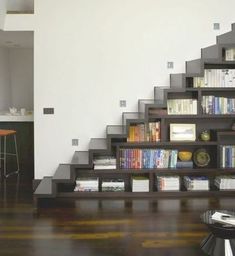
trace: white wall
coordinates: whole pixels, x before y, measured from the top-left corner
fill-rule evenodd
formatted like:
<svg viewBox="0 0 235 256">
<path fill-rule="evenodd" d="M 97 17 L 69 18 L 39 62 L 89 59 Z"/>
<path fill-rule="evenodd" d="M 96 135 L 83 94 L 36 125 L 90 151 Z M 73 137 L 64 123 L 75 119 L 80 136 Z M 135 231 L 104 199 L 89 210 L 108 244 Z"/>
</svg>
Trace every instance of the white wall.
<svg viewBox="0 0 235 256">
<path fill-rule="evenodd" d="M 0 111 L 5 111 L 13 106 L 19 109 L 24 107 L 28 110 L 33 110 L 33 49 L 13 48 L 0 48 Z"/>
<path fill-rule="evenodd" d="M 4 27 L 5 21 L 6 11 L 7 5 L 6 0 L 0 0 L 0 29 L 3 29 Z"/>
<path fill-rule="evenodd" d="M 148 98 L 153 96 L 153 84 L 162 85 L 169 85 L 169 73 L 184 72 L 185 61 L 200 57 L 200 48 L 210 45 L 215 43 L 216 32 L 211 28 L 214 22 L 222 23 L 220 33 L 230 30 L 231 23 L 235 22 L 234 12 L 235 6 L 235 0 L 173 0 L 70 0 L 69 4 L 63 0 L 49 0 L 43 1 L 35 0 L 35 69 L 35 178 L 41 178 L 46 175 L 52 175 L 59 163 L 69 162 L 75 150 L 87 150 L 90 137 L 104 137 L 106 124 L 120 124 L 122 111 L 135 111 L 137 107 L 137 99 L 142 98 Z M 42 111 L 43 107 L 55 107 L 55 115 L 43 116 Z M 166 70 L 166 61 L 175 61 L 175 70 Z M 127 109 L 119 109 L 119 99 L 127 99 Z M 78 148 L 71 146 L 71 138 L 79 138 L 80 144 Z"/>
<path fill-rule="evenodd" d="M 7 10 L 10 11 L 33 11 L 34 9 L 34 0 L 7 0 Z"/>
<path fill-rule="evenodd" d="M 33 49 L 14 48 L 9 51 L 10 69 L 10 80 L 11 86 L 12 106 L 13 106 L 19 109 L 21 108 L 25 108 L 28 110 L 33 110 Z"/>
<path fill-rule="evenodd" d="M 11 103 L 11 93 L 10 80 L 9 61 L 9 53 L 8 49 L 4 48 L 0 48 L 0 111 L 3 110 L 5 110 L 9 108 Z"/>
</svg>

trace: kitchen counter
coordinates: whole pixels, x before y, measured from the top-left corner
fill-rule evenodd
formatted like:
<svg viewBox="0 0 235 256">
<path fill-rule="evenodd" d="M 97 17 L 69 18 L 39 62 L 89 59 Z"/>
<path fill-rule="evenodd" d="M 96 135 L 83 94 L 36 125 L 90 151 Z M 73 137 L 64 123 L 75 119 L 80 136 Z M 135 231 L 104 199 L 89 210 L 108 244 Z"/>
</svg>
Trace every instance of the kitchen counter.
<svg viewBox="0 0 235 256">
<path fill-rule="evenodd" d="M 31 114 L 21 115 L 20 113 L 12 114 L 8 113 L 10 112 L 0 112 L 0 122 L 33 122 L 34 120 L 33 114 Z"/>
</svg>

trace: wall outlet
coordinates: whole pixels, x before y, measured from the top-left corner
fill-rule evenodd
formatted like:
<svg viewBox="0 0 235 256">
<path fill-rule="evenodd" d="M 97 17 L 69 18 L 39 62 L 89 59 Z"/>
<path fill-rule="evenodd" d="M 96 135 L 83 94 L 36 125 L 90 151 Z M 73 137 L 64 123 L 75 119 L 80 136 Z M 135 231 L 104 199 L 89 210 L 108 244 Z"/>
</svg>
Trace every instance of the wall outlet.
<svg viewBox="0 0 235 256">
<path fill-rule="evenodd" d="M 126 107 L 126 100 L 120 100 L 120 107 Z"/>
<path fill-rule="evenodd" d="M 220 23 L 214 23 L 213 25 L 213 29 L 216 30 L 220 30 Z"/>
<path fill-rule="evenodd" d="M 72 146 L 78 146 L 79 144 L 79 139 L 72 139 Z"/>
<path fill-rule="evenodd" d="M 54 108 L 43 108 L 43 112 L 44 116 L 46 114 L 54 114 Z"/>
<path fill-rule="evenodd" d="M 169 69 L 173 69 L 174 67 L 174 62 L 170 61 L 168 61 L 167 64 L 167 68 Z"/>
</svg>

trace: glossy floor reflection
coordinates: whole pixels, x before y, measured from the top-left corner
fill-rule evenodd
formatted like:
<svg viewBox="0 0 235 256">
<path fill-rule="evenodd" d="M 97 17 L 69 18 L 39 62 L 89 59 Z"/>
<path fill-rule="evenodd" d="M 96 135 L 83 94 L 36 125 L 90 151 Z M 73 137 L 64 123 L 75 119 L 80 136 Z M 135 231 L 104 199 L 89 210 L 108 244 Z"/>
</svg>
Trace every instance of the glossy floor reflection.
<svg viewBox="0 0 235 256">
<path fill-rule="evenodd" d="M 32 200 L 32 193 L 31 184 L 19 178 L 18 183 L 16 177 L 12 177 L 5 182 L 1 182 L 0 215 L 0 255 L 6 255 L 59 256 L 73 255 L 90 256 L 118 256 L 125 255 L 136 256 L 147 255 L 168 256 L 172 255 L 177 256 L 198 256 L 204 255 L 200 248 L 200 243 L 208 232 L 206 226 L 200 222 L 200 214 L 209 209 L 223 209 L 234 210 L 235 200 L 230 198 L 216 199 L 195 198 L 179 200 L 175 199 L 169 200 L 164 199 L 158 200 L 84 200 L 59 201 L 53 207 L 51 201 L 46 202 L 48 207 L 34 211 Z"/>
</svg>

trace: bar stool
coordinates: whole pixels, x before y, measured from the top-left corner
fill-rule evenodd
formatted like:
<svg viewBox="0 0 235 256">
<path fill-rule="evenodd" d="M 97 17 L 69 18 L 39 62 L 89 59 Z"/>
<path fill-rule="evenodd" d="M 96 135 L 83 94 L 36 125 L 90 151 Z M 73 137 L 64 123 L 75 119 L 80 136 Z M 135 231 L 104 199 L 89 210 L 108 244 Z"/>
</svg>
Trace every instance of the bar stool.
<svg viewBox="0 0 235 256">
<path fill-rule="evenodd" d="M 3 160 L 3 174 L 5 178 L 7 178 L 11 175 L 16 174 L 18 174 L 20 170 L 19 169 L 19 161 L 17 148 L 16 135 L 16 131 L 14 130 L 4 130 L 0 129 L 0 167 L 2 170 L 1 160 Z M 16 158 L 17 170 L 9 173 L 7 173 L 7 156 L 15 156 Z M 12 136 L 14 137 L 15 153 L 8 153 L 7 150 L 7 138 L 8 136 Z M 1 139 L 3 138 L 4 139 L 3 144 L 3 153 L 2 150 L 2 143 Z"/>
</svg>

